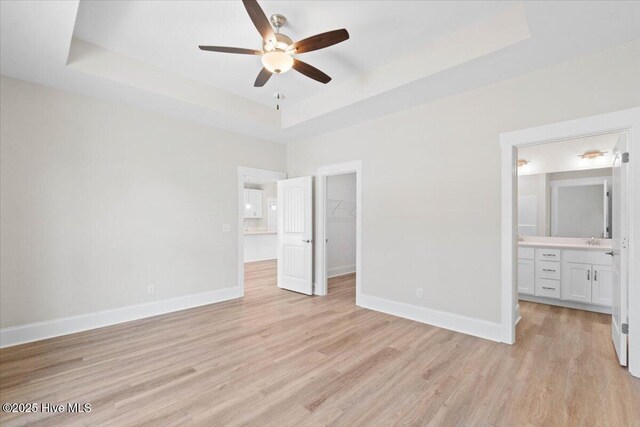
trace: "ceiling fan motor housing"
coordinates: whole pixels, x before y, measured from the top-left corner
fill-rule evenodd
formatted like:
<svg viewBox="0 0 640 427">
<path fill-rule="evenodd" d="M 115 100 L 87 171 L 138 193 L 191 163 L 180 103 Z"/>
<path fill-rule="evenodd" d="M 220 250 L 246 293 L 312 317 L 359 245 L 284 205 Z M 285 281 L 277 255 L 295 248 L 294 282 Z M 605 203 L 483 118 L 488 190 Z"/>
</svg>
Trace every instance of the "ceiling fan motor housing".
<svg viewBox="0 0 640 427">
<path fill-rule="evenodd" d="M 276 46 L 272 46 L 274 45 L 263 40 L 263 48 L 266 53 L 271 51 L 278 50 L 284 51 L 289 45 L 293 44 L 292 39 L 284 34 L 277 33 L 275 34 L 276 42 Z"/>
<path fill-rule="evenodd" d="M 280 14 L 274 14 L 270 16 L 270 21 L 272 24 L 277 30 L 286 24 L 287 20 L 286 17 Z"/>
</svg>

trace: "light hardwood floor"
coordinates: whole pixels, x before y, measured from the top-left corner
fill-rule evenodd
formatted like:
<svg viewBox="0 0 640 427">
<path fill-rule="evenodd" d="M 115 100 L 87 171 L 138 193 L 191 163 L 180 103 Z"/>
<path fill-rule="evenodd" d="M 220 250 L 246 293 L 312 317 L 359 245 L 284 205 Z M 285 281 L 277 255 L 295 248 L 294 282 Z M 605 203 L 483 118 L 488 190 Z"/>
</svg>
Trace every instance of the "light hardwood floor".
<svg viewBox="0 0 640 427">
<path fill-rule="evenodd" d="M 1 350 L 0 355 L 0 401 L 5 402 L 90 402 L 93 410 L 87 414 L 0 414 L 1 425 L 204 425 L 304 426 L 308 425 L 385 426 L 400 424 L 444 426 L 606 426 L 640 426 L 640 382 L 617 365 L 609 337 L 609 316 L 525 302 L 521 303 L 523 318 L 518 328 L 517 345 L 508 346 L 356 307 L 353 274 L 330 280 L 328 297 L 309 297 L 278 289 L 275 285 L 275 265 L 272 261 L 246 264 L 246 296 L 241 299 Z"/>
</svg>

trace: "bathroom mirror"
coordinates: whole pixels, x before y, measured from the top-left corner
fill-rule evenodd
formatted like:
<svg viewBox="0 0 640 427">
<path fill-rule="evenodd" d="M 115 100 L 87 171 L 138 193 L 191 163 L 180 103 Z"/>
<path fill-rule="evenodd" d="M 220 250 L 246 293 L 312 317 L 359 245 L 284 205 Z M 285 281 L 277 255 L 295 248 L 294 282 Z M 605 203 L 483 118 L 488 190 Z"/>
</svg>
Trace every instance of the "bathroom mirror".
<svg viewBox="0 0 640 427">
<path fill-rule="evenodd" d="M 551 237 L 586 237 L 609 238 L 609 184 L 607 180 L 595 179 L 591 180 L 578 180 L 556 181 L 551 183 Z"/>
<path fill-rule="evenodd" d="M 518 231 L 521 236 L 564 237 L 583 238 L 610 238 L 611 232 L 610 213 L 611 209 L 610 190 L 611 179 L 610 168 L 587 171 L 576 171 L 520 176 L 518 180 Z"/>
</svg>

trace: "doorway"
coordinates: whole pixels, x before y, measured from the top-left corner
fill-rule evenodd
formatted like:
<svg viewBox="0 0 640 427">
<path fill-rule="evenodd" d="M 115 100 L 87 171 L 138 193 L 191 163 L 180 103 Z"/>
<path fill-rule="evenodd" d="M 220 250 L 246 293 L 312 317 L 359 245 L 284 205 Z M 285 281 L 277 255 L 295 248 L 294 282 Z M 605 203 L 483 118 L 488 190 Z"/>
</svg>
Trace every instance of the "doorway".
<svg viewBox="0 0 640 427">
<path fill-rule="evenodd" d="M 359 303 L 362 279 L 362 259 L 361 248 L 362 226 L 361 213 L 362 189 L 362 161 L 357 161 L 326 166 L 318 168 L 316 178 L 316 245 L 315 270 L 316 284 L 314 292 L 317 295 L 326 295 L 331 292 L 329 281 L 335 282 L 336 286 L 344 285 L 355 282 L 355 304 Z"/>
<path fill-rule="evenodd" d="M 251 283 L 260 283 L 260 277 L 274 277 L 277 265 L 277 182 L 286 178 L 286 173 L 282 172 L 242 167 L 238 167 L 237 171 L 238 175 L 238 285 L 244 297 L 245 291 L 245 280 L 250 275 Z"/>
<path fill-rule="evenodd" d="M 332 294 L 339 291 L 350 299 L 355 299 L 356 251 L 356 219 L 357 215 L 356 196 L 356 173 L 348 173 L 328 176 L 326 180 L 326 202 L 325 206 L 326 224 L 326 237 L 327 293 Z"/>
<path fill-rule="evenodd" d="M 633 241 L 640 241 L 640 215 L 634 215 L 640 208 L 636 203 L 640 198 L 640 171 L 627 161 L 640 149 L 640 107 L 628 110 L 501 134 L 502 154 L 502 310 L 503 342 L 513 345 L 516 341 L 516 325 L 520 317 L 518 302 L 519 291 L 531 294 L 529 299 L 545 298 L 544 302 L 557 301 L 559 306 L 570 307 L 574 304 L 592 304 L 595 298 L 597 306 L 604 306 L 607 298 L 611 298 L 609 311 L 613 314 L 607 320 L 611 333 L 611 339 L 621 365 L 627 364 L 626 347 L 628 343 L 628 367 L 631 375 L 640 376 L 640 316 L 640 290 L 637 279 L 640 275 L 640 251 L 634 250 Z M 534 208 L 531 200 L 518 199 L 518 171 L 527 166 L 527 159 L 517 155 L 545 144 L 561 144 L 573 139 L 603 136 L 607 134 L 618 134 L 617 143 L 611 149 L 610 167 L 625 158 L 626 187 L 615 180 L 620 177 L 620 170 L 612 169 L 613 201 L 606 201 L 607 178 L 558 183 L 553 188 L 549 185 L 549 191 L 555 193 L 557 208 L 564 210 L 561 198 L 565 199 L 566 212 L 553 212 Z M 568 247 L 566 241 L 556 247 L 545 242 L 537 247 L 535 242 L 545 238 L 537 236 L 521 236 L 536 230 L 549 230 L 553 233 L 574 233 L 577 224 L 596 229 L 594 239 L 582 239 L 581 245 L 600 244 L 593 240 L 606 239 L 608 233 L 612 234 L 612 250 L 602 251 Z M 576 215 L 568 212 L 578 206 L 570 200 L 580 197 L 587 203 L 597 190 L 600 196 L 598 203 L 604 210 L 597 216 Z M 597 154 L 586 151 L 574 155 L 589 159 L 602 158 L 604 153 Z M 534 270 L 530 281 L 518 281 L 525 272 L 528 263 L 528 271 Z M 615 194 L 624 201 L 630 201 L 626 207 L 615 206 Z M 613 203 L 612 217 L 607 218 L 606 203 Z M 602 290 L 610 280 L 613 288 L 608 293 Z M 615 266 L 624 274 L 616 279 Z M 528 214 L 519 217 L 519 207 Z M 557 227 L 551 226 L 550 221 L 555 220 Z M 621 144 L 626 148 L 617 153 Z M 575 219 L 569 222 L 565 214 Z M 573 237 L 555 237 L 561 239 L 570 239 Z"/>
</svg>

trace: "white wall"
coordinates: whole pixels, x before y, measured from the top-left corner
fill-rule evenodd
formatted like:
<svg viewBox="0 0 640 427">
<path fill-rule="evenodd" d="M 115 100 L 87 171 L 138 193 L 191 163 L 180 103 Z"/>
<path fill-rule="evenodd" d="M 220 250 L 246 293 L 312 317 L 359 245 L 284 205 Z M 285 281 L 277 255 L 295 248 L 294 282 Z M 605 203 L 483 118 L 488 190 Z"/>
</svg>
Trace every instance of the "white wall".
<svg viewBox="0 0 640 427">
<path fill-rule="evenodd" d="M 355 272 L 356 266 L 356 173 L 331 176 L 327 177 L 327 268 L 329 277 Z"/>
<path fill-rule="evenodd" d="M 503 132 L 618 110 L 640 105 L 640 42 L 636 42 L 580 58 L 529 74 L 420 106 L 349 128 L 290 144 L 287 149 L 287 169 L 291 177 L 313 174 L 317 167 L 355 160 L 362 160 L 362 293 L 386 299 L 494 322 L 500 322 L 500 248 L 501 200 L 499 135 Z M 416 297 L 416 287 L 423 287 L 423 298 Z"/>
<path fill-rule="evenodd" d="M 4 77 L 0 81 L 1 120 L 0 125 L 1 173 L 0 324 L 3 328 L 237 286 L 237 165 L 275 170 L 285 170 L 285 146 L 215 129 L 117 104 L 92 99 Z M 155 284 L 155 295 L 147 296 L 148 284 Z M 222 233 L 223 223 L 231 224 L 231 232 Z"/>
</svg>

